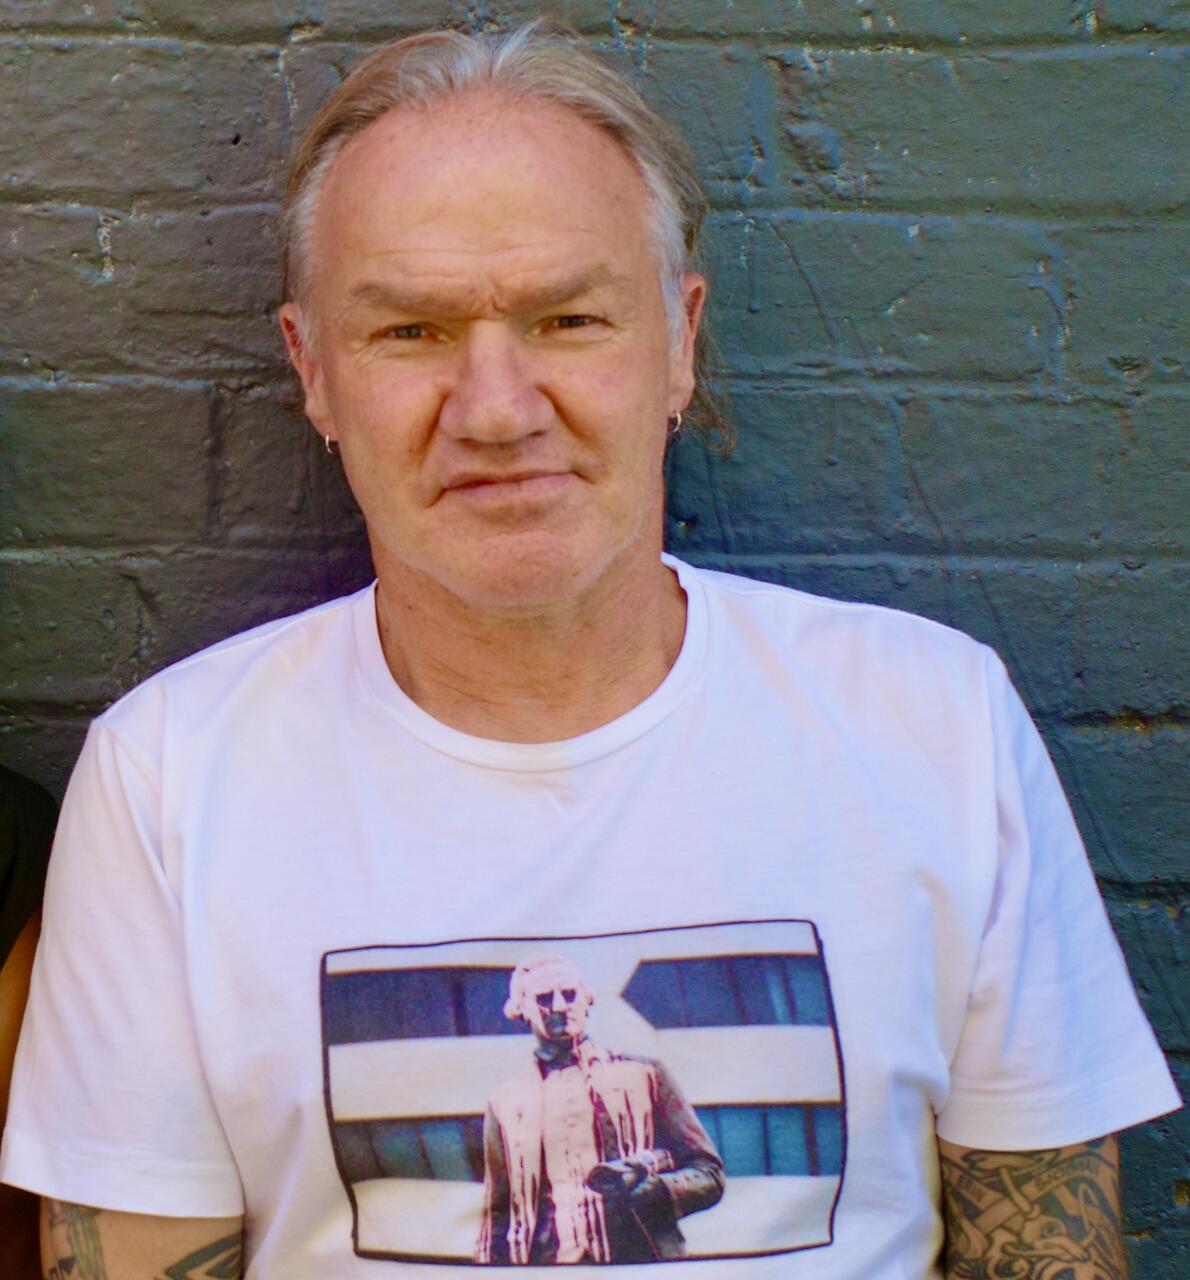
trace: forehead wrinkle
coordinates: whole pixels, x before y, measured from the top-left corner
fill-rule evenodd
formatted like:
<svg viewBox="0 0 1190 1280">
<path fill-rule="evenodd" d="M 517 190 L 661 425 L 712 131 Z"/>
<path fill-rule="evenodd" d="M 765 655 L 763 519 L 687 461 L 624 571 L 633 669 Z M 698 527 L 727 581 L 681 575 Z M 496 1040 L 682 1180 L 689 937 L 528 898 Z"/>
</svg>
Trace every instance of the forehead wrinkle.
<svg viewBox="0 0 1190 1280">
<path fill-rule="evenodd" d="M 351 289 L 342 308 L 345 313 L 358 308 L 387 310 L 407 313 L 461 315 L 472 311 L 525 312 L 548 308 L 604 288 L 623 291 L 630 282 L 603 263 L 590 269 L 558 278 L 524 284 L 476 280 L 436 285 L 405 281 L 364 281 Z"/>
</svg>

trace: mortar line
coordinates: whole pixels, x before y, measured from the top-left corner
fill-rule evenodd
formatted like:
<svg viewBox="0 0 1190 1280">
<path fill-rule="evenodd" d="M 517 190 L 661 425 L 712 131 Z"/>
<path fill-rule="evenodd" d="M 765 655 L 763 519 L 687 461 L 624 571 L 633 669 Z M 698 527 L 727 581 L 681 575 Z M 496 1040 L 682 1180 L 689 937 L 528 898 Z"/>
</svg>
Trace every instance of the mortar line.
<svg viewBox="0 0 1190 1280">
<path fill-rule="evenodd" d="M 1106 58 L 1121 53 L 1177 52 L 1190 47 L 1190 35 L 1181 30 L 1119 31 L 1026 34 L 948 38 L 937 33 L 885 32 L 852 35 L 795 28 L 777 33 L 744 29 L 715 38 L 704 31 L 671 31 L 659 35 L 654 28 L 647 33 L 653 55 L 666 49 L 748 47 L 770 54 L 783 49 L 808 48 L 825 54 L 844 53 L 898 56 L 988 56 L 1036 53 L 1046 57 L 1081 57 Z M 295 39 L 278 31 L 272 38 L 247 29 L 243 33 L 197 32 L 139 32 L 112 26 L 47 25 L 32 29 L 0 28 L 0 47 L 125 44 L 145 47 L 235 49 L 270 55 L 287 46 L 302 47 L 339 46 L 367 48 L 424 28 L 419 26 L 364 26 L 346 30 L 320 28 L 317 36 L 304 32 Z M 596 47 L 605 44 L 617 51 L 616 35 L 611 26 L 580 26 L 579 37 Z"/>
</svg>

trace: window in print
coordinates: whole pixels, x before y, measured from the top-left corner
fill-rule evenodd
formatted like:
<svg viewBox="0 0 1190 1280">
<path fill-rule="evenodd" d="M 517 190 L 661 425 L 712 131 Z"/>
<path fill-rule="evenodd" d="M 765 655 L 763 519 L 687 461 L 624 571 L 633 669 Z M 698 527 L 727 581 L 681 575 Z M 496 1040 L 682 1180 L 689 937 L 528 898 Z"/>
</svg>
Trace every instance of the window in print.
<svg viewBox="0 0 1190 1280">
<path fill-rule="evenodd" d="M 329 976 L 324 982 L 323 993 L 325 1034 L 328 1045 L 371 1041 L 462 1036 L 528 1034 L 523 1024 L 510 1021 L 503 1013 L 511 972 L 508 968 L 458 966 L 350 972 Z"/>
<path fill-rule="evenodd" d="M 400 1178 L 454 1181 L 483 1181 L 482 1117 L 474 1115 L 342 1122 L 336 1124 L 336 1144 L 350 1181 L 361 1181 L 373 1178 Z"/>
<path fill-rule="evenodd" d="M 834 1103 L 733 1105 L 697 1106 L 695 1111 L 722 1158 L 727 1177 L 800 1176 L 838 1176 L 842 1169 L 842 1107 Z M 483 1117 L 473 1115 L 343 1122 L 336 1124 L 336 1145 L 351 1182 L 383 1178 L 482 1182 L 483 1178 Z"/>
<path fill-rule="evenodd" d="M 811 1103 L 807 1104 L 699 1106 L 694 1109 L 723 1159 L 727 1177 L 792 1176 L 836 1176 L 841 1172 L 842 1150 L 842 1110 L 836 1103 Z"/>
<path fill-rule="evenodd" d="M 824 969 L 819 955 L 742 955 L 642 961 L 623 992 L 623 998 L 657 1029 L 768 1025 L 830 1025 L 830 1008 Z"/>
</svg>

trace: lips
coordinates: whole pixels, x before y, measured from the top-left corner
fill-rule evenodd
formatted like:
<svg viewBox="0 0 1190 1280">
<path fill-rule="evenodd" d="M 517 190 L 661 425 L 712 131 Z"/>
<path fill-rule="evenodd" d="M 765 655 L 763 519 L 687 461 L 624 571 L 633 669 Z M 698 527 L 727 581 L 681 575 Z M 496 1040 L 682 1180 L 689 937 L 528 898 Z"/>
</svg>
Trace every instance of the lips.
<svg viewBox="0 0 1190 1280">
<path fill-rule="evenodd" d="M 567 474 L 559 470 L 536 469 L 509 473 L 465 472 L 453 478 L 442 487 L 448 490 L 464 490 L 490 486 L 513 486 Z"/>
<path fill-rule="evenodd" d="M 451 479 L 443 488 L 443 494 L 474 502 L 534 501 L 550 498 L 564 488 L 574 476 L 570 471 L 536 470 L 503 474 L 495 473 L 464 473 Z"/>
</svg>

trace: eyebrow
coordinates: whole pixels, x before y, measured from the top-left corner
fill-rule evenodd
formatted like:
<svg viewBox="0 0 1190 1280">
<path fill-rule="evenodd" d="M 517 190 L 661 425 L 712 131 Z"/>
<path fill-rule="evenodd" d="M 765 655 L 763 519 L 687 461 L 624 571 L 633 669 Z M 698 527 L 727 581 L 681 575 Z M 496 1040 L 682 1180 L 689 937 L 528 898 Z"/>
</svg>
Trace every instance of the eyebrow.
<svg viewBox="0 0 1190 1280">
<path fill-rule="evenodd" d="M 360 308 L 376 308 L 412 314 L 432 314 L 455 310 L 456 305 L 450 295 L 437 290 L 386 282 L 368 281 L 353 287 L 346 300 L 344 313 Z M 601 263 L 587 271 L 526 290 L 520 296 L 513 292 L 514 311 L 532 311 L 553 306 L 601 288 L 622 286 L 626 279 Z"/>
</svg>

